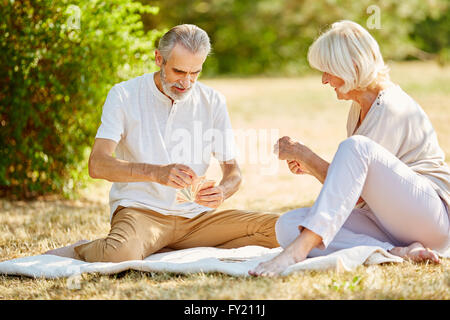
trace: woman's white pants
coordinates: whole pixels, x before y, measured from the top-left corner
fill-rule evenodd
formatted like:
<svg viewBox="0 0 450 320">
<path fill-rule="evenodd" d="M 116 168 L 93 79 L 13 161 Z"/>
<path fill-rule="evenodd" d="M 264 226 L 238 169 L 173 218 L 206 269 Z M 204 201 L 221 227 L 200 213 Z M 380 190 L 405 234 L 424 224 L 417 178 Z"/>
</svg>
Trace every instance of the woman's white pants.
<svg viewBox="0 0 450 320">
<path fill-rule="evenodd" d="M 387 150 L 367 137 L 356 135 L 342 141 L 329 167 L 326 179 L 319 195 L 312 207 L 293 210 L 282 215 L 276 223 L 276 233 L 279 244 L 283 247 L 287 246 L 300 235 L 299 227 L 302 226 L 311 230 L 322 237 L 323 243 L 317 248 L 312 250 L 308 257 L 325 255 L 338 250 L 362 245 L 369 246 L 379 246 L 388 251 L 395 246 L 406 246 L 414 242 L 421 242 L 424 246 L 438 251 L 446 249 L 450 244 L 450 227 L 448 209 L 446 205 L 426 178 L 416 173 Z M 364 209 L 355 209 L 355 205 L 360 195 L 367 205 Z"/>
</svg>

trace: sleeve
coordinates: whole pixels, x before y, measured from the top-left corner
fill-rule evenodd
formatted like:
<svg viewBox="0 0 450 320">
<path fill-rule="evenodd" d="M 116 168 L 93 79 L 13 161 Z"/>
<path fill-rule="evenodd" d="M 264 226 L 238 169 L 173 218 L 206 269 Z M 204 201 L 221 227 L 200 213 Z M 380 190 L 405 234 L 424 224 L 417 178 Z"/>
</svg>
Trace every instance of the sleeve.
<svg viewBox="0 0 450 320">
<path fill-rule="evenodd" d="M 226 104 L 226 100 L 224 96 L 218 93 L 217 97 L 213 123 L 214 130 L 217 134 L 214 135 L 212 150 L 213 155 L 218 161 L 223 162 L 237 158 L 236 157 L 236 147 L 234 134 L 228 112 Z"/>
<path fill-rule="evenodd" d="M 119 93 L 115 85 L 109 92 L 103 107 L 101 119 L 101 123 L 97 131 L 96 138 L 103 138 L 112 140 L 118 143 L 124 135 L 125 120 L 123 106 L 123 102 Z"/>
</svg>

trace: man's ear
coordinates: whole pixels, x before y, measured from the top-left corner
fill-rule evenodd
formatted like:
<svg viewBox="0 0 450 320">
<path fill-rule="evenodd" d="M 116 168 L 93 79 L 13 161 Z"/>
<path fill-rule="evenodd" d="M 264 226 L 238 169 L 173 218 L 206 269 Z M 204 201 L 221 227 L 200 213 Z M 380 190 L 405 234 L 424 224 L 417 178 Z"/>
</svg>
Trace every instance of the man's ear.
<svg viewBox="0 0 450 320">
<path fill-rule="evenodd" d="M 157 49 L 155 49 L 155 62 L 158 67 L 161 67 L 163 63 L 163 58 L 159 50 Z"/>
</svg>

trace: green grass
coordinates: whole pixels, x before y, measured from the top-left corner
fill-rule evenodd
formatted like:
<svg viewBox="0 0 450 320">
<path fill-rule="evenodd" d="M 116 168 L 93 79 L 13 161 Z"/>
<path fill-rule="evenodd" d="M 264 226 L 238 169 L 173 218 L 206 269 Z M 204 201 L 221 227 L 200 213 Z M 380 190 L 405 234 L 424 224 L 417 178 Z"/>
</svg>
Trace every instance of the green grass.
<svg viewBox="0 0 450 320">
<path fill-rule="evenodd" d="M 65 279 L 48 280 L 9 276 L 0 276 L 0 299 L 450 299 L 450 260 L 446 259 L 439 265 L 417 264 L 410 263 L 361 266 L 351 272 L 338 273 L 334 270 L 324 271 L 303 271 L 286 277 L 268 278 L 234 277 L 217 273 L 184 275 L 165 273 L 148 273 L 129 271 L 110 276 L 94 274 L 82 275 L 79 289 L 72 288 Z M 326 159 L 330 161 L 339 143 L 346 136 L 345 125 L 349 104 L 336 100 L 332 89 L 322 86 L 319 75 L 295 79 L 257 79 L 209 79 L 204 81 L 226 95 L 234 129 L 261 129 L 278 128 L 281 135 L 288 135 L 301 140 Z M 0 199 L 0 261 L 38 254 L 50 249 L 70 244 L 82 239 L 93 239 L 105 236 L 109 230 L 108 182 L 94 181 L 88 190 L 83 191 L 81 200 L 73 201 L 46 198 L 28 202 Z M 258 166 L 244 162 L 240 163 L 245 180 L 240 190 L 223 204 L 221 209 L 236 208 L 282 213 L 294 208 L 311 205 L 320 190 L 321 185 L 312 177 L 291 175 L 284 163 L 276 161 L 279 167 L 276 175 L 261 175 Z M 450 106 L 450 68 L 441 68 L 431 63 L 401 63 L 392 66 L 392 79 L 420 103 L 430 118 L 438 134 L 440 145 L 448 156 L 450 152 Z M 220 179 L 220 169 L 214 161 L 208 173 L 209 178 Z"/>
</svg>

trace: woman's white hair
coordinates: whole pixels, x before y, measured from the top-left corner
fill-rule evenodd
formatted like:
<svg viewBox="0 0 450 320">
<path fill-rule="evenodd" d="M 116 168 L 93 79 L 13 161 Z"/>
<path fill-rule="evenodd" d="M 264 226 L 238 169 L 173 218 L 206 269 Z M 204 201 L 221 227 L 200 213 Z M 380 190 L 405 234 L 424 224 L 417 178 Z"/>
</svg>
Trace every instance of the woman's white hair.
<svg viewBox="0 0 450 320">
<path fill-rule="evenodd" d="M 331 28 L 320 36 L 309 48 L 308 57 L 309 64 L 316 69 L 341 78 L 346 83 L 339 89 L 343 93 L 347 93 L 348 91 L 356 89 L 361 90 L 374 87 L 379 83 L 389 79 L 389 69 L 385 64 L 379 48 L 378 44 L 368 31 L 358 24 L 349 20 L 344 20 L 332 24 Z"/>
</svg>

